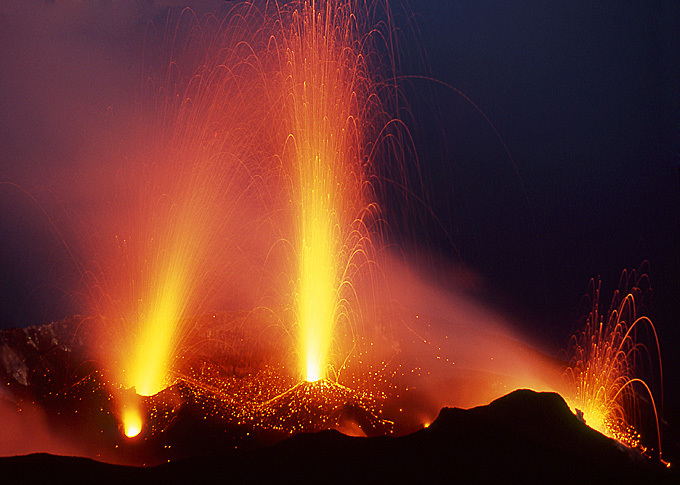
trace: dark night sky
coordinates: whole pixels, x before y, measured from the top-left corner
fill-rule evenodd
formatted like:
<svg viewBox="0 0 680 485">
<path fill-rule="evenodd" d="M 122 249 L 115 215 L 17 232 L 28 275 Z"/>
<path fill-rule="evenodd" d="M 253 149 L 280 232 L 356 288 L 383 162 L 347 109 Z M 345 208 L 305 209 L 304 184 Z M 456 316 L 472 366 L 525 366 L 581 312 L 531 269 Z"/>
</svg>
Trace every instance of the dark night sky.
<svg viewBox="0 0 680 485">
<path fill-rule="evenodd" d="M 397 8 L 396 22 L 404 29 L 402 74 L 426 75 L 459 89 L 482 110 L 504 140 L 512 158 L 508 157 L 489 124 L 460 94 L 435 82 L 409 78 L 402 80 L 414 122 L 412 127 L 432 210 L 450 238 L 435 230 L 425 238 L 448 258 L 483 276 L 489 296 L 550 348 L 564 346 L 578 316 L 578 305 L 590 278 L 602 275 L 606 296 L 615 288 L 620 272 L 648 260 L 654 293 L 653 310 L 671 383 L 679 382 L 680 365 L 674 351 L 680 343 L 680 177 L 680 97 L 677 82 L 680 78 L 679 31 L 680 6 L 671 0 L 651 2 L 599 2 L 410 0 L 406 15 Z M 136 86 L 144 19 L 163 16 L 162 5 L 183 2 L 92 2 L 88 7 L 78 2 L 8 1 L 0 8 L 0 177 L 18 182 L 43 201 L 53 189 L 66 209 L 77 206 L 77 197 L 97 196 L 78 184 L 78 174 L 90 171 L 92 154 L 106 142 L 96 132 L 107 127 L 107 107 L 123 113 L 131 105 L 131 86 Z M 5 185 L 0 190 L 0 280 L 0 327 L 33 324 L 64 316 L 69 306 L 56 301 L 63 266 L 53 258 L 60 250 L 44 220 L 20 192 Z M 62 188 L 75 183 L 74 192 Z"/>
<path fill-rule="evenodd" d="M 444 132 L 439 154 L 421 151 L 421 162 L 431 184 L 432 203 L 465 263 L 484 274 L 503 299 L 514 301 L 558 337 L 553 327 L 576 317 L 579 298 L 591 277 L 602 276 L 605 290 L 613 291 L 622 268 L 635 268 L 648 259 L 659 319 L 659 326 L 676 327 L 679 289 L 680 157 L 680 110 L 677 30 L 680 7 L 671 2 L 658 2 L 646 8 L 635 2 L 581 3 L 530 1 L 414 1 L 410 4 L 420 29 L 433 77 L 457 88 L 481 108 L 507 144 L 511 160 L 482 116 L 461 96 L 448 89 L 413 81 L 413 87 L 435 95 L 439 115 L 423 116 L 425 139 Z M 432 110 L 432 101 L 420 100 L 424 110 Z M 676 329 L 661 330 L 677 337 Z"/>
<path fill-rule="evenodd" d="M 417 100 L 414 117 L 423 119 L 421 163 L 430 185 L 433 209 L 450 234 L 458 255 L 450 251 L 452 258 L 483 274 L 498 304 L 518 316 L 525 331 L 556 347 L 564 344 L 579 317 L 579 303 L 590 278 L 601 275 L 606 304 L 624 268 L 636 268 L 647 259 L 654 293 L 650 310 L 659 331 L 665 364 L 667 390 L 678 382 L 679 363 L 674 350 L 680 342 L 678 316 L 680 311 L 680 92 L 677 81 L 680 77 L 680 6 L 673 2 L 616 2 L 476 1 L 412 0 L 411 5 L 433 77 L 460 90 L 484 112 L 506 143 L 511 160 L 484 119 L 460 94 L 426 81 L 412 81 L 413 90 L 428 94 Z"/>
</svg>

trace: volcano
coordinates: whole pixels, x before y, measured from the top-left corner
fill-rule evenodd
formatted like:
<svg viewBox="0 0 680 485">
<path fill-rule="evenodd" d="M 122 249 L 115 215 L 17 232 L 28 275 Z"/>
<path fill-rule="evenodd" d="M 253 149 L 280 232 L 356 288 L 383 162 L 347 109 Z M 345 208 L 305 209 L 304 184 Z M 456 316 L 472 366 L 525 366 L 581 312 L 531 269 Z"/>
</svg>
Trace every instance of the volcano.
<svg viewBox="0 0 680 485">
<path fill-rule="evenodd" d="M 231 483 L 256 483 L 268 480 L 284 483 L 320 481 L 334 483 L 362 482 L 375 483 L 677 483 L 677 472 L 663 468 L 659 463 L 625 447 L 589 428 L 573 414 L 559 394 L 517 390 L 487 405 L 470 409 L 444 408 L 430 426 L 407 436 L 363 438 L 350 437 L 333 430 L 300 434 L 271 446 L 253 450 L 236 450 L 216 456 L 198 456 L 150 468 L 118 466 L 83 458 L 42 454 L 0 458 L 0 471 L 3 477 L 13 477 L 13 482 L 108 483 L 211 483 L 227 479 Z"/>
<path fill-rule="evenodd" d="M 89 355 L 88 348 L 97 343 L 93 329 L 99 323 L 96 318 L 73 317 L 47 325 L 0 331 L 0 412 L 2 416 L 0 475 L 27 482 L 176 483 L 185 482 L 210 483 L 228 477 L 230 481 L 249 483 L 271 479 L 281 482 L 319 481 L 344 483 L 350 481 L 409 483 L 419 482 L 488 483 L 674 483 L 679 477 L 674 469 L 600 434 L 574 415 L 559 393 L 517 390 L 486 405 L 467 409 L 445 407 L 431 424 L 407 435 L 404 424 L 376 411 L 370 396 L 332 381 L 299 382 L 266 365 L 261 357 L 274 351 L 266 341 L 259 346 L 232 347 L 231 355 L 215 342 L 241 342 L 253 339 L 247 333 L 258 325 L 242 326 L 243 313 L 197 317 L 191 325 L 200 329 L 187 342 L 194 351 L 183 358 L 175 382 L 155 396 L 140 397 L 147 421 L 140 435 L 128 440 L 122 432 L 106 373 Z"/>
<path fill-rule="evenodd" d="M 51 452 L 0 458 L 1 476 L 27 482 L 176 483 L 210 483 L 227 477 L 234 483 L 249 483 L 272 479 L 283 483 L 320 481 L 342 483 L 353 481 L 405 483 L 449 481 L 455 483 L 537 482 L 548 483 L 673 483 L 679 476 L 658 462 L 596 432 L 574 415 L 558 393 L 517 390 L 486 405 L 469 409 L 443 408 L 431 425 L 410 434 L 392 437 L 388 420 L 379 419 L 356 392 L 330 381 L 290 383 L 275 379 L 273 371 L 236 356 L 216 364 L 208 351 L 186 360 L 184 376 L 156 396 L 143 398 L 148 419 L 147 428 L 137 439 L 123 438 L 103 373 L 88 357 L 84 345 L 93 345 L 91 327 L 97 320 L 75 317 L 60 322 L 0 332 L 0 351 L 3 379 L 3 407 L 16 406 L 15 417 L 25 408 L 39 408 L 44 412 L 53 435 L 75 435 L 89 450 L 34 447 Z M 208 332 L 226 334 L 235 341 L 240 314 L 213 316 Z M 246 408 L 270 385 L 274 388 L 249 413 Z M 369 437 L 354 437 L 339 433 L 353 427 Z M 239 401 L 221 396 L 250 393 L 252 397 Z M 3 436 L 7 447 L 17 436 Z M 12 413 L 2 420 L 11 424 Z"/>
</svg>

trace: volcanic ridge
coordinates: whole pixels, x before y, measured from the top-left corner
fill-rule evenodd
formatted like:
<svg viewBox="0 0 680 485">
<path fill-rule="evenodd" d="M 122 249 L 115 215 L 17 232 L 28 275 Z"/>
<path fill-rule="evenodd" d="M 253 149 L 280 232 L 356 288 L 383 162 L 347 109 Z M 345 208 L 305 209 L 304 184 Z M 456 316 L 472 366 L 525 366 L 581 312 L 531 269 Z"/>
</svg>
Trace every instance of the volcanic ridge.
<svg viewBox="0 0 680 485">
<path fill-rule="evenodd" d="M 254 483 L 272 479 L 279 483 L 323 482 L 338 483 L 360 482 L 367 483 L 499 483 L 677 483 L 677 472 L 665 469 L 652 459 L 646 458 L 589 428 L 576 417 L 558 394 L 517 390 L 487 405 L 465 410 L 457 408 L 443 408 L 438 417 L 430 426 L 407 436 L 363 438 L 350 437 L 333 430 L 300 434 L 269 447 L 255 450 L 234 451 L 220 456 L 196 457 L 147 468 L 112 465 L 83 458 L 38 454 L 0 459 L 0 474 L 17 479 L 13 483 L 69 482 L 74 483 L 210 483 L 221 481 L 232 483 Z"/>
</svg>

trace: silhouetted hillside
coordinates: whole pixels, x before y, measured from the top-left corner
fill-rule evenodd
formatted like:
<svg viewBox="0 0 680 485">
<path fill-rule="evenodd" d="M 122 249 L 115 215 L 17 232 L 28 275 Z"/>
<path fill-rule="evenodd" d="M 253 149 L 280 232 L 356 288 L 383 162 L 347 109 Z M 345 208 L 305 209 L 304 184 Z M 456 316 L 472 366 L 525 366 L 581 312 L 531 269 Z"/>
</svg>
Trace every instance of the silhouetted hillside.
<svg viewBox="0 0 680 485">
<path fill-rule="evenodd" d="M 278 483 L 514 483 L 676 483 L 679 477 L 675 471 L 663 468 L 658 462 L 627 449 L 587 427 L 572 414 L 563 399 L 557 394 L 518 390 L 487 405 L 470 409 L 444 408 L 430 427 L 404 437 L 353 438 L 331 431 L 298 435 L 272 446 L 254 451 L 236 451 L 220 457 L 197 457 L 150 468 L 138 468 L 109 465 L 87 459 L 40 454 L 0 459 L 0 476 L 11 478 L 13 483 L 36 483 L 43 482 L 76 483 L 255 483 L 266 480 Z"/>
</svg>

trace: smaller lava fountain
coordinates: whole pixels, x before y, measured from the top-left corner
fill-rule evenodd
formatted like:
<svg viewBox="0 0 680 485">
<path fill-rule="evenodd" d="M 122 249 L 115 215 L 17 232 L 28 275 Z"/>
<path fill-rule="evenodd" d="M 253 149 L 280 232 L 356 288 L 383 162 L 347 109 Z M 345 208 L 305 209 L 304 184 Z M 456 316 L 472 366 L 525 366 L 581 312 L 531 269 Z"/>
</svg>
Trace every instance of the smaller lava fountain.
<svg viewBox="0 0 680 485">
<path fill-rule="evenodd" d="M 647 451 L 641 442 L 641 435 L 634 425 L 639 413 L 640 388 L 651 402 L 658 441 L 658 453 L 661 458 L 661 438 L 659 424 L 659 414 L 653 393 L 648 384 L 640 376 L 647 362 L 652 363 L 652 357 L 657 357 L 660 377 L 662 373 L 659 343 L 654 325 L 648 317 L 640 314 L 644 299 L 650 291 L 648 277 L 644 275 L 637 279 L 635 271 L 628 272 L 624 271 L 608 312 L 603 316 L 600 309 L 600 293 L 601 283 L 591 279 L 591 303 L 584 330 L 572 337 L 570 348 L 571 359 L 565 372 L 572 390 L 566 394 L 567 401 L 577 414 L 581 414 L 588 425 L 606 435 L 630 447 Z M 644 344 L 636 337 L 643 328 L 652 334 L 656 352 L 652 355 Z"/>
<path fill-rule="evenodd" d="M 96 313 L 106 316 L 102 326 L 102 356 L 112 381 L 143 396 L 153 396 L 173 383 L 173 375 L 187 331 L 186 318 L 204 313 L 212 300 L 220 299 L 241 282 L 230 274 L 239 262 L 246 260 L 247 232 L 258 203 L 250 191 L 255 182 L 260 160 L 255 154 L 261 145 L 255 138 L 262 133 L 256 129 L 262 117 L 260 72 L 249 43 L 252 19 L 235 11 L 224 23 L 212 15 L 198 20 L 189 9 L 182 12 L 173 30 L 169 24 L 158 56 L 150 56 L 149 72 L 138 107 L 139 129 L 131 138 L 120 172 L 123 188 L 114 208 L 117 216 L 105 230 L 114 249 L 104 248 L 100 264 L 102 276 L 96 283 L 104 296 L 90 304 Z M 140 433 L 143 417 L 131 394 L 121 391 L 120 413 L 125 434 L 129 436 Z"/>
</svg>

